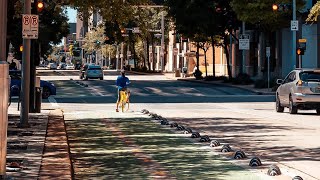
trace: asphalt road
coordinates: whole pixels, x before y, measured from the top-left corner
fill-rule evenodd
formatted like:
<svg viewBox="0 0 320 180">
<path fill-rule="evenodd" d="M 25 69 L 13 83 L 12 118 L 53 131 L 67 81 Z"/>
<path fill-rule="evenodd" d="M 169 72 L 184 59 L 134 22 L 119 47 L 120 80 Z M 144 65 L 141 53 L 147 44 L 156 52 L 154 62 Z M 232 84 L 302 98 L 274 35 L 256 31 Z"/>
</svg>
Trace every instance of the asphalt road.
<svg viewBox="0 0 320 180">
<path fill-rule="evenodd" d="M 168 79 L 161 75 L 139 75 L 127 74 L 132 83 L 130 89 L 132 93 L 132 112 L 136 112 L 142 109 L 147 109 L 173 121 L 188 126 L 217 139 L 222 142 L 231 144 L 235 149 L 242 149 L 250 156 L 258 156 L 262 158 L 265 166 L 261 171 L 264 175 L 269 165 L 276 164 L 282 168 L 283 176 L 279 179 L 291 179 L 298 174 L 305 179 L 320 179 L 320 163 L 319 154 L 320 142 L 316 140 L 320 137 L 320 127 L 319 118 L 314 111 L 301 111 L 296 115 L 290 115 L 286 109 L 284 113 L 276 113 L 274 109 L 274 95 L 257 95 L 249 91 L 227 86 L 217 86 L 197 83 L 176 81 Z M 44 106 L 61 107 L 66 113 L 66 117 L 71 119 L 76 115 L 80 120 L 83 115 L 92 118 L 102 118 L 111 114 L 115 118 L 125 117 L 120 114 L 115 114 L 116 88 L 114 84 L 117 74 L 113 71 L 106 71 L 104 81 L 96 80 L 80 81 L 76 72 L 70 72 L 64 73 L 39 73 L 45 79 L 54 82 L 57 88 L 57 95 L 49 99 L 51 103 L 44 103 Z M 79 85 L 79 82 L 89 86 Z"/>
<path fill-rule="evenodd" d="M 269 102 L 274 101 L 274 96 L 257 95 L 249 91 L 233 87 L 217 85 L 217 86 L 172 80 L 168 79 L 161 75 L 149 75 L 151 76 L 127 74 L 131 81 L 130 89 L 131 93 L 131 102 L 136 103 L 202 103 L 225 102 Z M 115 80 L 117 76 L 117 73 L 113 71 L 109 71 L 105 72 L 105 77 L 103 81 L 99 80 L 78 80 L 77 72 L 71 71 L 62 71 L 63 76 L 52 76 L 58 74 L 53 72 L 47 72 L 37 73 L 44 79 L 50 80 L 57 86 L 57 96 L 55 96 L 56 101 L 62 103 L 79 103 L 83 102 L 88 103 L 114 103 L 116 100 L 116 91 Z M 77 82 L 84 83 L 87 87 L 81 85 Z M 48 76 L 42 76 L 44 75 L 50 75 Z"/>
</svg>

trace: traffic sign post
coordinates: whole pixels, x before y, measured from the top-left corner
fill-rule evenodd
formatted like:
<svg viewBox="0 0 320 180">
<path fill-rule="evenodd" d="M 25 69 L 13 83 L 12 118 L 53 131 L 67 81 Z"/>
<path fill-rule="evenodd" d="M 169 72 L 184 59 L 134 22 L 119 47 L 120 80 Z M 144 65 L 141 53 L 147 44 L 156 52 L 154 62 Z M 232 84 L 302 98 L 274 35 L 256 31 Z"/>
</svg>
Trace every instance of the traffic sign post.
<svg viewBox="0 0 320 180">
<path fill-rule="evenodd" d="M 267 85 L 269 90 L 270 86 L 270 59 L 271 51 L 270 47 L 266 47 L 266 54 L 268 62 L 268 76 L 267 74 L 268 78 L 267 82 L 268 84 Z"/>
<path fill-rule="evenodd" d="M 140 31 L 139 27 L 135 27 L 132 29 L 132 33 L 140 33 Z"/>
<path fill-rule="evenodd" d="M 239 50 L 249 50 L 250 48 L 250 35 L 246 34 L 240 34 L 239 37 Z"/>
<path fill-rule="evenodd" d="M 299 24 L 298 20 L 291 20 L 291 31 L 299 31 Z"/>
<path fill-rule="evenodd" d="M 25 39 L 38 39 L 39 20 L 39 19 L 38 15 L 27 14 L 23 14 L 22 17 L 22 38 Z"/>
<path fill-rule="evenodd" d="M 246 50 L 249 50 L 250 48 L 250 35 L 246 34 L 240 34 L 239 37 L 239 50 L 243 50 L 242 53 L 242 70 L 239 72 L 246 73 Z M 246 32 L 244 31 L 245 27 L 245 23 L 243 21 L 243 32 Z"/>
</svg>

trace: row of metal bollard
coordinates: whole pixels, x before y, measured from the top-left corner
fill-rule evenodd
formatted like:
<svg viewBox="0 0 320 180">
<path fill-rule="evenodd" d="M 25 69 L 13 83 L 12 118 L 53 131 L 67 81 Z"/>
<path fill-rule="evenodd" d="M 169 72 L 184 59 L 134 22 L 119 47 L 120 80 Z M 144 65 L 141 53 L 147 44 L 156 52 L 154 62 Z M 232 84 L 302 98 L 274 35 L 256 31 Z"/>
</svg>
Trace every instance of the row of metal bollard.
<svg viewBox="0 0 320 180">
<path fill-rule="evenodd" d="M 187 128 L 174 122 L 170 123 L 167 119 L 154 113 L 152 113 L 145 109 L 144 108 L 141 112 L 150 116 L 156 120 L 159 120 L 161 125 L 167 125 L 171 127 L 171 128 L 175 128 L 180 131 L 184 131 L 184 134 L 191 134 L 191 138 L 200 138 L 198 142 L 210 142 L 209 146 L 212 147 L 217 147 L 221 145 L 219 141 L 217 140 L 211 140 L 209 136 L 207 135 L 202 135 L 198 132 L 193 131 L 191 128 Z M 233 159 L 237 160 L 242 159 L 248 158 L 248 156 L 241 150 L 234 151 L 229 144 L 224 144 L 221 149 L 220 152 L 224 153 L 228 153 L 233 152 Z M 281 171 L 279 167 L 277 165 L 273 164 L 269 166 L 267 173 L 270 176 L 277 176 L 281 175 Z M 261 158 L 257 157 L 253 157 L 250 159 L 249 166 L 251 167 L 255 167 L 262 166 Z M 303 178 L 299 176 L 295 176 L 291 179 L 294 180 L 303 180 Z"/>
</svg>

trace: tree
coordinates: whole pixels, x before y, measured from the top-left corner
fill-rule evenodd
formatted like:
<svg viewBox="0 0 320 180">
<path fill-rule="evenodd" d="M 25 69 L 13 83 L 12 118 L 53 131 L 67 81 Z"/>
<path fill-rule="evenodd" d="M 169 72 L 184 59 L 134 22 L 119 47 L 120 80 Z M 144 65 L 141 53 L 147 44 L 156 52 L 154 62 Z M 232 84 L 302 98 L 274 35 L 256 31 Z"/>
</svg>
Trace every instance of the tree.
<svg viewBox="0 0 320 180">
<path fill-rule="evenodd" d="M 52 48 L 52 44 L 57 44 L 61 42 L 61 39 L 69 34 L 69 27 L 67 22 L 68 20 L 65 9 L 58 4 L 56 4 L 52 1 L 53 2 L 46 2 L 46 6 L 43 10 L 39 16 L 40 21 L 39 22 L 39 37 L 38 41 L 41 42 L 41 55 L 47 54 L 50 50 Z M 7 45 L 9 48 L 9 42 L 13 45 L 15 53 L 21 56 L 21 54 L 19 51 L 19 47 L 22 43 L 21 33 L 22 31 L 21 21 L 21 16 L 23 9 L 23 5 L 21 1 L 17 0 L 9 0 L 8 3 L 8 16 L 7 29 L 8 27 L 7 36 Z"/>
<path fill-rule="evenodd" d="M 201 25 L 203 18 L 203 10 L 204 10 L 201 5 L 208 1 L 202 0 L 196 1 L 196 2 L 192 0 L 169 0 L 165 3 L 168 7 L 168 15 L 172 18 L 172 22 L 174 22 L 174 28 L 176 32 L 176 34 L 183 34 L 184 37 L 195 41 L 196 42 L 197 52 L 196 59 L 197 57 L 197 70 L 195 71 L 199 72 L 199 39 L 196 38 L 198 33 L 201 37 L 202 32 Z M 188 14 L 188 18 L 186 18 L 185 14 Z"/>
<path fill-rule="evenodd" d="M 201 42 L 199 43 L 199 47 L 204 51 L 205 65 L 205 71 L 206 77 L 208 76 L 207 69 L 207 51 L 210 49 L 208 48 L 212 45 L 208 42 L 210 41 L 204 41 L 206 42 Z M 214 62 L 213 63 L 214 65 Z"/>
<path fill-rule="evenodd" d="M 82 46 L 88 53 L 92 53 L 98 49 L 102 48 L 106 45 L 101 44 L 105 41 L 104 28 L 102 27 L 97 27 L 96 29 L 87 33 L 84 39 L 85 44 Z"/>
<path fill-rule="evenodd" d="M 256 1 L 236 0 L 232 0 L 231 5 L 233 9 L 236 13 L 238 18 L 246 23 L 246 26 L 253 30 L 257 30 L 259 33 L 259 40 L 261 37 L 262 42 L 266 42 L 261 45 L 261 50 L 260 57 L 263 64 L 265 64 L 264 67 L 266 67 L 267 61 L 265 57 L 265 49 L 264 51 L 266 45 L 270 46 L 272 50 L 275 49 L 276 38 L 275 33 L 277 31 L 290 26 L 290 22 L 292 18 L 292 0 L 272 0 Z M 304 0 L 297 0 L 296 3 L 298 20 L 301 15 L 299 12 L 304 6 L 305 2 Z M 284 5 L 288 8 L 280 10 L 274 12 L 272 8 L 273 4 L 280 5 Z M 276 53 L 271 52 L 271 60 L 270 58 L 271 64 L 275 64 L 275 59 L 274 54 Z"/>
<path fill-rule="evenodd" d="M 320 15 L 320 1 L 317 1 L 317 2 L 311 9 L 307 19 L 306 20 L 306 21 L 313 22 L 318 20 L 318 16 Z"/>
<path fill-rule="evenodd" d="M 284 27 L 288 27 L 291 19 L 292 19 L 292 0 L 272 0 L 256 1 L 252 1 L 248 2 L 247 0 L 232 0 L 231 3 L 232 9 L 236 12 L 237 16 L 240 20 L 253 25 L 257 28 L 261 30 L 268 31 L 274 31 L 280 29 Z M 287 11 L 279 11 L 275 12 L 271 9 L 273 4 L 287 4 L 289 8 Z M 297 0 L 297 10 L 302 9 L 305 3 L 304 0 Z"/>
<path fill-rule="evenodd" d="M 211 42 L 214 51 L 214 45 L 219 45 L 224 48 L 226 53 L 228 53 L 228 45 L 227 43 L 228 35 L 232 30 L 237 28 L 238 22 L 236 18 L 235 14 L 230 5 L 230 0 L 218 0 L 210 1 L 202 0 L 196 1 L 190 0 L 186 1 L 182 0 L 168 0 L 167 4 L 169 7 L 169 14 L 173 19 L 175 23 L 175 28 L 177 32 L 182 34 L 187 37 L 196 42 L 198 50 L 199 46 L 199 42 Z M 228 74 L 231 79 L 231 70 L 229 64 L 228 66 Z M 197 56 L 197 67 L 197 71 L 199 71 L 199 56 Z M 213 54 L 213 65 L 215 64 L 214 53 Z M 227 56 L 227 65 L 229 63 L 228 54 Z M 189 14 L 188 18 L 185 18 L 185 14 Z M 215 66 L 213 66 L 213 72 L 215 72 Z M 200 53 L 197 51 L 197 55 Z M 210 41 L 207 39 L 210 38 Z"/>
</svg>

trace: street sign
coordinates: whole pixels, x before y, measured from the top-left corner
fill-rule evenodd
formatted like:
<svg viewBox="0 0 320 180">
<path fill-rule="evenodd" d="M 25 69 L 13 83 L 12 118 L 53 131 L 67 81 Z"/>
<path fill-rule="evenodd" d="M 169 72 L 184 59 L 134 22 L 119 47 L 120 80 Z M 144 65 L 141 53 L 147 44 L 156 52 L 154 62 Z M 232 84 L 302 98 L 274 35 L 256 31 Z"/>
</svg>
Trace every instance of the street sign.
<svg viewBox="0 0 320 180">
<path fill-rule="evenodd" d="M 266 47 L 266 55 L 269 59 L 271 52 L 270 51 L 270 47 Z"/>
<path fill-rule="evenodd" d="M 239 50 L 249 50 L 250 48 L 250 35 L 248 34 L 240 34 L 239 37 Z"/>
<path fill-rule="evenodd" d="M 140 31 L 139 27 L 135 27 L 132 29 L 132 33 L 140 33 Z"/>
<path fill-rule="evenodd" d="M 291 31 L 298 31 L 299 29 L 299 25 L 298 20 L 291 20 Z"/>
<path fill-rule="evenodd" d="M 38 35 L 39 21 L 38 15 L 24 14 L 23 13 L 22 20 L 22 35 L 23 39 L 38 39 Z"/>
</svg>

